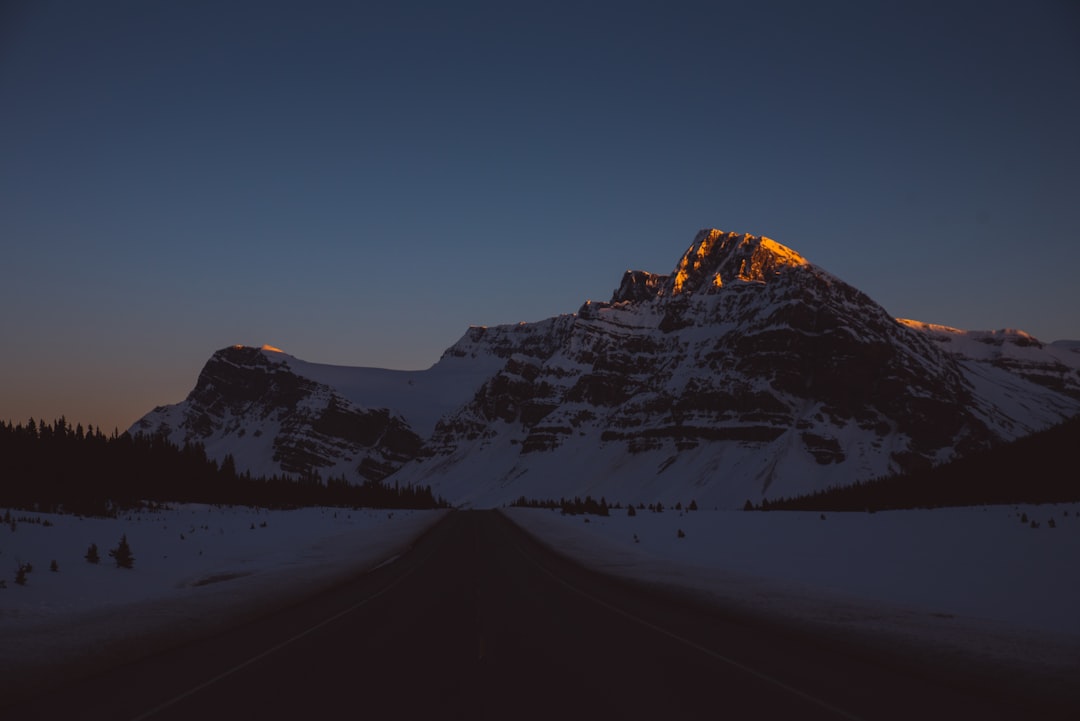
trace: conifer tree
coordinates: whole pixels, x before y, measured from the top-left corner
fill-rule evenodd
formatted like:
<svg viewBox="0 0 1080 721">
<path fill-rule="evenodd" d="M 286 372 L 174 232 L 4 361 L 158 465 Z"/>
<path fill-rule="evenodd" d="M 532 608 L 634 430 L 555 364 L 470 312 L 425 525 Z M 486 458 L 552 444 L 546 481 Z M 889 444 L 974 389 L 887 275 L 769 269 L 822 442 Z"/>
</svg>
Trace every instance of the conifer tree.
<svg viewBox="0 0 1080 721">
<path fill-rule="evenodd" d="M 109 556 L 115 559 L 117 567 L 129 569 L 133 567 L 134 557 L 126 539 L 126 533 L 121 538 L 118 547 L 109 551 Z"/>
<path fill-rule="evenodd" d="M 85 558 L 88 563 L 94 564 L 98 564 L 100 560 L 98 549 L 96 544 L 92 543 L 89 547 L 87 552 Z"/>
</svg>

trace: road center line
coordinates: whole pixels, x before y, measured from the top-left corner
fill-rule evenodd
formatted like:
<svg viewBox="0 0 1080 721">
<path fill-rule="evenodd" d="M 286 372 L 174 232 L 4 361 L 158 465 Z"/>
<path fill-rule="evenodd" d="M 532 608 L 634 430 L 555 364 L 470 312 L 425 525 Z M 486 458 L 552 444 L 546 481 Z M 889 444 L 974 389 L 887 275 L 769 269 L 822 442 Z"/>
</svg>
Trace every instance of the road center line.
<svg viewBox="0 0 1080 721">
<path fill-rule="evenodd" d="M 853 721 L 864 721 L 861 717 L 855 715 L 790 685 L 768 674 L 748 666 L 720 653 L 639 617 L 623 609 L 609 603 L 570 583 L 542 564 L 526 555 L 519 545 L 514 544 L 519 553 L 549 576 L 567 588 L 603 607 L 656 632 L 666 636 L 700 652 L 716 660 L 729 665 L 792 694 L 841 717 Z"/>
<path fill-rule="evenodd" d="M 415 571 L 415 567 L 409 569 L 391 583 L 376 593 L 361 600 L 342 611 L 306 629 L 268 649 L 222 672 L 216 676 L 176 696 L 133 718 L 132 721 L 143 721 L 176 704 L 206 688 L 226 678 L 293 643 L 353 612 L 390 591 Z"/>
</svg>

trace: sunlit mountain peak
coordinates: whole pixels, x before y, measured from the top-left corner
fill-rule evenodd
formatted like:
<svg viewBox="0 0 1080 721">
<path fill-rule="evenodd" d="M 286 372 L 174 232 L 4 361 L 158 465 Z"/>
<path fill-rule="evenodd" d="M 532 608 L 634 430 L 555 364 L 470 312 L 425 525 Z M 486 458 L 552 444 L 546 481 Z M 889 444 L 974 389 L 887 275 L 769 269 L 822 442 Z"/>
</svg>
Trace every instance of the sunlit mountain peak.
<svg viewBox="0 0 1080 721">
<path fill-rule="evenodd" d="M 711 287 L 720 288 L 728 281 L 762 282 L 786 267 L 805 266 L 810 264 L 801 255 L 787 247 L 767 237 L 723 231 L 716 229 L 704 229 L 697 234 L 694 241 L 678 263 L 672 275 L 670 295 Z"/>
<path fill-rule="evenodd" d="M 280 353 L 284 353 L 283 349 L 267 344 L 263 344 L 258 350 L 267 352 Z M 243 350 L 249 347 L 242 344 L 234 344 L 232 347 L 236 350 Z"/>
</svg>

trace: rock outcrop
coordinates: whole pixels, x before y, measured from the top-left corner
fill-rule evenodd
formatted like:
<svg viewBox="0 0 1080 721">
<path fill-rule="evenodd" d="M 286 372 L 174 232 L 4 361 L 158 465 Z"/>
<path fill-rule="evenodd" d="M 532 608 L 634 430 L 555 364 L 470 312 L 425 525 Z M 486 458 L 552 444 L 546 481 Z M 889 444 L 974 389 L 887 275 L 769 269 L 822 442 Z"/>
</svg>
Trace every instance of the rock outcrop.
<svg viewBox="0 0 1080 721">
<path fill-rule="evenodd" d="M 1020 331 L 970 332 L 893 318 L 868 296 L 769 238 L 701 230 L 669 275 L 627 270 L 609 302 L 587 302 L 577 312 L 534 323 L 470 328 L 433 368 L 410 376 L 421 396 L 382 394 L 378 406 L 365 394 L 340 392 L 344 370 L 331 376 L 282 354 L 246 347 L 216 352 L 185 403 L 155 410 L 134 427 L 140 431 L 163 430 L 175 440 L 198 440 L 219 453 L 231 447 L 240 465 L 259 471 L 344 473 L 355 480 L 391 478 L 400 483 L 423 483 L 453 501 L 490 505 L 519 497 L 602 496 L 623 501 L 680 500 L 734 507 L 749 499 L 790 495 L 927 466 L 1044 428 L 1080 413 L 1080 355 L 1073 345 L 1045 345 Z M 430 425 L 410 424 L 403 409 L 427 402 L 439 404 Z M 265 445 L 241 443 L 245 434 L 272 434 Z"/>
</svg>

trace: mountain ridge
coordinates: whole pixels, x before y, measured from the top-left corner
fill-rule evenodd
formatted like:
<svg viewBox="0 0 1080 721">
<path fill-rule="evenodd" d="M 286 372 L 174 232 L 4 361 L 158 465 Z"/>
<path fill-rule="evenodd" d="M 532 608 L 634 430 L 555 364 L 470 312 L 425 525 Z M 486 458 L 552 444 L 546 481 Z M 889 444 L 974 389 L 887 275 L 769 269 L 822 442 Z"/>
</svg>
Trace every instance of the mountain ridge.
<svg viewBox="0 0 1080 721">
<path fill-rule="evenodd" d="M 132 432 L 165 432 L 173 441 L 202 441 L 212 455 L 233 446 L 238 466 L 300 468 L 352 478 L 429 485 L 438 494 L 461 504 L 496 505 L 519 496 L 604 495 L 626 501 L 651 500 L 692 492 L 700 501 L 729 506 L 933 465 L 1039 429 L 1080 413 L 1080 355 L 1069 345 L 1044 344 L 1021 331 L 965 331 L 892 317 L 868 296 L 768 237 L 702 229 L 668 275 L 627 270 L 608 302 L 588 301 L 576 312 L 529 323 L 471 327 L 425 372 L 321 366 L 264 348 L 248 354 L 247 378 L 201 379 L 183 403 L 156 409 L 132 426 Z M 268 449 L 250 441 L 256 430 L 273 437 Z"/>
</svg>

